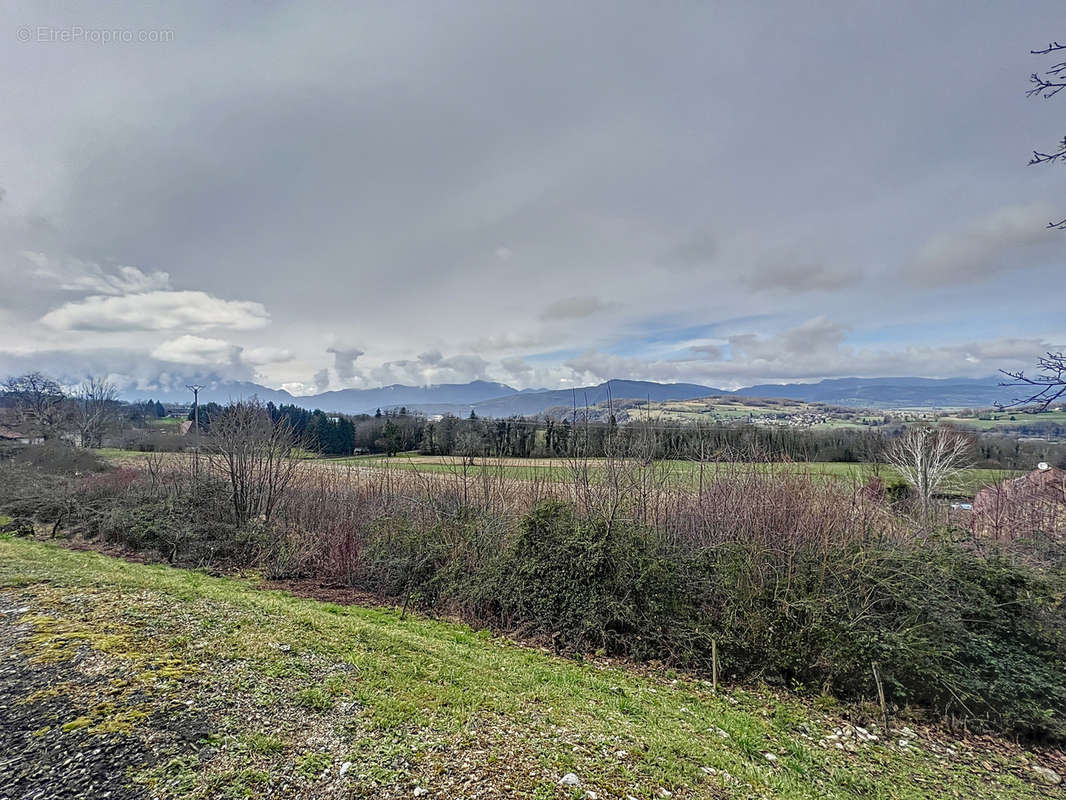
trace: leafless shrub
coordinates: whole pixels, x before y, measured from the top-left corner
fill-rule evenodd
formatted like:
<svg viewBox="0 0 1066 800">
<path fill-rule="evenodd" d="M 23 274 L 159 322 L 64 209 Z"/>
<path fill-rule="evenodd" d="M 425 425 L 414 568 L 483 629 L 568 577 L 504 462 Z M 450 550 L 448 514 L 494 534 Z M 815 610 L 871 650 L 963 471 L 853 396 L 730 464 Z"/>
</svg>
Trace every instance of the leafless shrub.
<svg viewBox="0 0 1066 800">
<path fill-rule="evenodd" d="M 969 522 L 976 541 L 1012 542 L 1037 535 L 1066 540 L 1066 479 L 1060 470 L 1049 469 L 1045 471 L 1008 480 L 1001 480 L 981 490 L 974 499 L 973 509 Z"/>
<path fill-rule="evenodd" d="M 238 528 L 245 528 L 252 519 L 259 519 L 269 524 L 275 511 L 293 485 L 301 469 L 302 461 L 294 456 L 299 440 L 287 419 L 272 420 L 266 408 L 256 400 L 236 402 L 228 406 L 212 421 L 209 462 L 210 471 L 228 482 L 231 490 L 234 521 Z"/>
<path fill-rule="evenodd" d="M 145 471 L 150 481 L 152 490 L 157 489 L 164 476 L 165 459 L 162 453 L 149 452 L 145 455 L 143 461 Z"/>
<path fill-rule="evenodd" d="M 666 528 L 672 535 L 689 546 L 710 547 L 728 543 L 746 542 L 779 552 L 807 548 L 823 551 L 834 547 L 906 536 L 907 527 L 880 498 L 866 490 L 860 481 L 843 482 L 806 472 L 766 471 L 750 464 L 732 464 L 716 471 L 700 492 L 683 494 L 679 497 L 676 512 Z"/>
</svg>

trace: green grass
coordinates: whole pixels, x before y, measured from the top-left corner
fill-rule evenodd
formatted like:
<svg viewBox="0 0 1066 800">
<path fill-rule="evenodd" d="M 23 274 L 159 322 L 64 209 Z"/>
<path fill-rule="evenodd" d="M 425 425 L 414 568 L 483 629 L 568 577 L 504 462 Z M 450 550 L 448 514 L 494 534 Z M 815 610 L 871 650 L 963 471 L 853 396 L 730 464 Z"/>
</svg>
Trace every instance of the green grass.
<svg viewBox="0 0 1066 800">
<path fill-rule="evenodd" d="M 970 428 L 978 430 L 994 430 L 1038 426 L 1066 425 L 1066 411 L 1049 411 L 1036 414 L 1028 414 L 1017 411 L 1008 411 L 991 413 L 987 418 L 947 416 L 939 417 L 939 421 L 962 427 Z"/>
<path fill-rule="evenodd" d="M 174 417 L 164 417 L 162 418 L 154 418 L 146 420 L 145 424 L 147 428 L 171 431 L 179 431 L 182 425 L 186 420 L 182 418 Z"/>
<path fill-rule="evenodd" d="M 35 630 L 27 655 L 59 662 L 92 649 L 99 663 L 116 664 L 122 677 L 109 702 L 191 704 L 209 719 L 218 756 L 205 762 L 192 755 L 136 771 L 133 777 L 161 797 L 259 797 L 274 775 L 298 782 L 292 796 L 342 796 L 407 796 L 420 785 L 436 796 L 469 796 L 472 787 L 485 797 L 576 798 L 591 790 L 606 798 L 658 798 L 662 787 L 677 797 L 828 798 L 1041 797 L 1040 789 L 1024 779 L 1023 750 L 1003 742 L 994 747 L 927 730 L 904 748 L 894 735 L 849 751 L 818 743 L 842 723 L 833 703 L 802 702 L 797 696 L 751 688 L 713 692 L 708 682 L 657 670 L 638 672 L 604 661 L 577 663 L 447 622 L 410 617 L 402 621 L 395 610 L 337 606 L 258 589 L 250 582 L 160 566 L 135 564 L 52 545 L 0 536 L 0 590 L 8 607 L 14 602 L 33 609 L 20 619 Z M 104 721 L 89 708 L 73 717 L 71 735 L 89 735 Z M 151 708 L 138 706 L 141 716 L 126 712 L 131 736 L 149 725 Z M 582 791 L 573 793 L 556 784 L 567 771 L 581 776 Z M 132 684 L 123 696 L 121 680 Z"/>
</svg>

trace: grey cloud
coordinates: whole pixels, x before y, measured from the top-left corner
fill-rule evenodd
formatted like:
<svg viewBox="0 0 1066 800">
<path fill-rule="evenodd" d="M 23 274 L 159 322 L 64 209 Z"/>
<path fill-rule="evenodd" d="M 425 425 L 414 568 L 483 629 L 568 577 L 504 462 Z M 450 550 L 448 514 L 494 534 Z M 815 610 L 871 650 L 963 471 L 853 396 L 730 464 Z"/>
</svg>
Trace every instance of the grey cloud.
<svg viewBox="0 0 1066 800">
<path fill-rule="evenodd" d="M 805 355 L 816 354 L 826 350 L 833 351 L 838 350 L 848 331 L 848 327 L 831 321 L 823 316 L 819 316 L 806 321 L 798 326 L 788 330 L 780 337 L 782 348 L 787 355 Z"/>
<path fill-rule="evenodd" d="M 706 266 L 714 260 L 719 252 L 720 247 L 717 237 L 705 232 L 696 235 L 684 241 L 668 252 L 661 262 L 666 266 L 672 268 L 689 269 Z"/>
<path fill-rule="evenodd" d="M 692 346 L 688 349 L 703 354 L 708 360 L 718 360 L 722 358 L 724 352 L 722 347 L 718 345 L 705 344 Z"/>
<path fill-rule="evenodd" d="M 1034 353 L 1060 349 L 1064 345 L 1045 339 L 1003 338 L 891 349 L 849 347 L 840 340 L 830 324 L 822 326 L 821 332 L 791 330 L 768 336 L 748 335 L 733 337 L 732 345 L 735 349 L 730 358 L 687 360 L 648 360 L 589 351 L 564 362 L 580 381 L 600 381 L 610 378 L 627 378 L 666 381 L 694 381 L 729 389 L 751 384 L 789 380 L 803 381 L 837 377 L 868 377 L 902 375 L 918 375 L 930 377 L 985 377 L 1001 369 L 1023 369 L 1031 364 Z M 808 341 L 813 349 L 808 354 L 799 349 L 802 341 Z"/>
<path fill-rule="evenodd" d="M 339 378 L 343 381 L 350 381 L 356 376 L 357 372 L 355 367 L 355 363 L 357 359 L 365 354 L 362 349 L 353 347 L 348 348 L 340 347 L 329 347 L 326 352 L 334 355 L 334 368 Z"/>
<path fill-rule="evenodd" d="M 783 261 L 775 260 L 745 271 L 738 282 L 756 292 L 799 293 L 819 291 L 833 291 L 855 287 L 863 281 L 862 270 L 831 266 L 823 263 L 806 263 L 802 261 Z"/>
<path fill-rule="evenodd" d="M 464 348 L 482 353 L 517 350 L 528 350 L 543 347 L 554 340 L 550 337 L 540 334 L 526 334 L 510 330 L 504 330 L 479 337 L 469 342 L 464 343 Z M 559 339 L 560 342 L 566 339 Z"/>
<path fill-rule="evenodd" d="M 315 388 L 317 392 L 323 392 L 329 389 L 330 381 L 328 369 L 321 369 L 315 373 L 312 380 Z"/>
<path fill-rule="evenodd" d="M 850 361 L 853 356 L 851 352 L 842 348 L 848 328 L 820 316 L 808 320 L 797 326 L 772 335 L 740 334 L 728 338 L 731 354 L 729 362 L 738 366 L 753 365 L 766 372 L 800 370 L 809 373 L 826 368 L 843 360 Z"/>
<path fill-rule="evenodd" d="M 1055 209 L 1046 202 L 1004 206 L 971 222 L 963 227 L 935 235 L 922 246 L 908 271 L 909 281 L 920 285 L 939 286 L 984 279 L 997 274 L 1028 268 L 1040 263 L 1040 259 L 1059 258 L 1060 247 L 1040 253 L 1037 246 L 1061 242 L 1060 233 L 1047 227 L 1047 220 L 1056 215 Z"/>
<path fill-rule="evenodd" d="M 547 305 L 540 314 L 542 320 L 561 320 L 582 319 L 596 314 L 610 307 L 609 305 L 596 297 L 588 296 L 574 296 L 555 301 Z"/>
<path fill-rule="evenodd" d="M 469 376 L 467 380 L 479 379 L 486 377 L 489 362 L 476 354 L 466 354 L 453 356 L 440 361 L 435 367 L 453 371 L 456 376 Z"/>
<path fill-rule="evenodd" d="M 170 279 L 168 273 L 159 271 L 146 272 L 136 267 L 119 265 L 109 270 L 98 264 L 71 258 L 60 260 L 53 259 L 41 252 L 23 251 L 20 255 L 35 265 L 33 277 L 56 283 L 63 290 L 105 295 L 118 295 L 170 289 Z"/>
<path fill-rule="evenodd" d="M 367 378 L 376 383 L 385 385 L 396 383 L 419 385 L 466 382 L 487 377 L 489 362 L 475 354 L 461 354 L 448 357 L 437 358 L 439 353 L 431 352 L 429 360 L 417 359 L 404 359 L 385 362 L 381 366 L 367 370 Z"/>
<path fill-rule="evenodd" d="M 116 296 L 91 296 L 79 301 L 67 303 L 41 317 L 41 322 L 49 328 L 74 331 L 153 331 L 179 329 L 229 328 L 236 330 L 248 330 L 264 327 L 269 321 L 269 316 L 262 304 L 248 301 L 228 301 L 197 291 L 153 291 L 144 293 Z"/>
<path fill-rule="evenodd" d="M 501 360 L 501 367 L 511 376 L 524 379 L 533 373 L 533 367 L 520 357 L 509 357 Z"/>
<path fill-rule="evenodd" d="M 248 348 L 243 350 L 242 355 L 243 360 L 248 363 L 257 366 L 284 363 L 292 360 L 294 356 L 290 350 L 283 348 L 268 346 Z"/>
<path fill-rule="evenodd" d="M 242 348 L 220 339 L 195 336 L 187 334 L 164 342 L 154 348 L 151 354 L 154 358 L 164 361 L 197 366 L 210 365 L 223 365 L 240 363 Z"/>
<path fill-rule="evenodd" d="M 96 348 L 80 350 L 41 350 L 31 353 L 16 353 L 0 350 L 0 375 L 8 375 L 36 369 L 53 376 L 66 385 L 74 385 L 91 376 L 108 378 L 121 388 L 149 391 L 154 389 L 181 390 L 191 379 L 206 383 L 217 381 L 246 381 L 255 379 L 255 374 L 251 367 L 240 359 L 223 361 L 219 363 L 184 363 L 162 360 L 145 353 L 140 353 L 118 348 Z"/>
</svg>

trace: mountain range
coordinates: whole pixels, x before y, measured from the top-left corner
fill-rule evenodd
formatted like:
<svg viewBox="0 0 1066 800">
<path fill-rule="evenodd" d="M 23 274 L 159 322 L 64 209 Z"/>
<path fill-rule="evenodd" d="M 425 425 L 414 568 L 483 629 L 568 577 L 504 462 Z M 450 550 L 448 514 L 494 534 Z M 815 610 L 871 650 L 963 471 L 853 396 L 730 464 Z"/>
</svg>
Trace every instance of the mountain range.
<svg viewBox="0 0 1066 800">
<path fill-rule="evenodd" d="M 477 380 L 469 383 L 422 386 L 393 385 L 370 389 L 345 389 L 303 396 L 249 382 L 205 381 L 200 393 L 201 402 L 223 402 L 255 396 L 264 401 L 344 413 L 374 413 L 376 409 L 406 408 L 428 414 L 450 413 L 465 416 L 472 410 L 479 416 L 500 418 L 515 415 L 534 415 L 553 407 L 583 406 L 605 403 L 608 399 L 666 401 L 718 396 L 762 398 L 782 398 L 862 408 L 984 408 L 1015 398 L 1017 390 L 1001 386 L 999 379 L 889 377 L 827 379 L 815 383 L 761 384 L 732 391 L 697 384 L 620 380 L 571 389 L 517 389 L 501 383 Z M 189 403 L 192 397 L 187 390 L 134 390 L 122 394 L 125 400 L 155 399 L 166 403 Z"/>
</svg>

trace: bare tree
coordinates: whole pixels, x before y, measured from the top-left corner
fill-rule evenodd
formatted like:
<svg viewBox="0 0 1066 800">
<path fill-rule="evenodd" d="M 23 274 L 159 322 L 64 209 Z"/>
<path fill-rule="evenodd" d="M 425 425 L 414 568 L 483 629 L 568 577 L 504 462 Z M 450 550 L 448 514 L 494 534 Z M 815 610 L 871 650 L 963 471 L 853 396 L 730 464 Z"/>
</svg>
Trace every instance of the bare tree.
<svg viewBox="0 0 1066 800">
<path fill-rule="evenodd" d="M 75 396 L 76 420 L 82 446 L 92 448 L 101 448 L 103 436 L 116 426 L 118 418 L 117 386 L 106 379 L 90 377 L 81 384 Z"/>
<path fill-rule="evenodd" d="M 213 451 L 209 458 L 212 470 L 230 484 L 235 524 L 244 528 L 251 520 L 260 518 L 267 523 L 293 485 L 298 474 L 300 462 L 295 452 L 299 439 L 288 419 L 273 420 L 265 407 L 258 400 L 234 402 L 212 419 L 209 445 Z"/>
<path fill-rule="evenodd" d="M 1054 64 L 1042 73 L 1032 73 L 1030 77 L 1031 86 L 1026 96 L 1050 99 L 1054 97 L 1066 87 L 1066 60 Z M 1029 165 L 1050 164 L 1066 160 L 1066 137 L 1063 137 L 1052 151 L 1044 152 L 1034 150 Z M 1055 41 L 1049 44 L 1046 48 L 1030 51 L 1035 55 L 1045 55 L 1066 50 L 1066 46 Z M 1048 228 L 1066 229 L 1066 217 L 1056 222 L 1048 222 Z"/>
<path fill-rule="evenodd" d="M 66 403 L 66 396 L 57 381 L 37 371 L 9 378 L 5 381 L 3 391 L 11 401 L 21 424 L 27 426 L 33 435 L 46 439 L 55 438 L 61 434 L 69 422 L 69 409 Z"/>
<path fill-rule="evenodd" d="M 1035 411 L 1046 411 L 1054 401 L 1066 395 L 1066 355 L 1062 352 L 1048 352 L 1038 359 L 1037 366 L 1041 374 L 1031 377 L 1025 375 L 1023 371 L 1014 372 L 1001 370 L 1011 381 L 1001 383 L 1002 386 L 1031 386 L 1025 397 L 1015 399 L 1006 404 L 996 404 L 1000 408 L 1032 406 Z"/>
<path fill-rule="evenodd" d="M 917 426 L 908 429 L 890 445 L 886 452 L 886 459 L 915 491 L 921 504 L 924 519 L 928 522 L 934 495 L 958 476 L 962 469 L 968 467 L 972 445 L 968 438 L 951 429 L 926 426 Z"/>
</svg>

